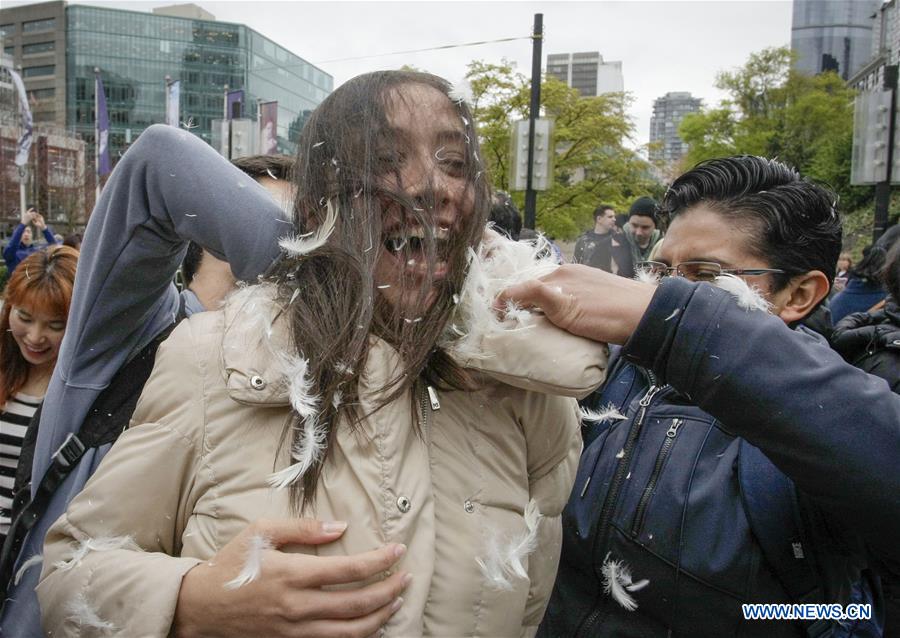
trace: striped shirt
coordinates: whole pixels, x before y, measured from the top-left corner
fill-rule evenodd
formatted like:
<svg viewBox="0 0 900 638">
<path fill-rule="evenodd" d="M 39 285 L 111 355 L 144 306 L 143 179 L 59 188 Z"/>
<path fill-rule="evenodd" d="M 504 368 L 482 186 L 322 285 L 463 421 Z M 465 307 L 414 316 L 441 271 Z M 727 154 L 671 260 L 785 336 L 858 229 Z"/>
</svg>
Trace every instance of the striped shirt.
<svg viewBox="0 0 900 638">
<path fill-rule="evenodd" d="M 11 521 L 11 510 L 15 475 L 25 434 L 30 421 L 40 404 L 42 397 L 35 397 L 19 393 L 9 399 L 0 414 L 0 544 L 4 540 L 8 532 Z"/>
</svg>

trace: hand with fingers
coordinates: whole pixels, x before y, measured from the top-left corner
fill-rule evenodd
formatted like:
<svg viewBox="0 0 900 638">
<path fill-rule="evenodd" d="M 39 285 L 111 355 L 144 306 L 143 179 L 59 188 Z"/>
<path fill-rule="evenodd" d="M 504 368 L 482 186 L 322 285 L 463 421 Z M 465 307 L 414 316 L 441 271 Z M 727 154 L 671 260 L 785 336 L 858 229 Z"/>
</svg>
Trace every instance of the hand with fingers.
<svg viewBox="0 0 900 638">
<path fill-rule="evenodd" d="M 34 210 L 33 215 L 33 220 L 35 225 L 39 232 L 43 232 L 47 227 L 46 223 L 42 215 Z"/>
<path fill-rule="evenodd" d="M 505 309 L 509 301 L 515 302 L 519 307 L 540 309 L 552 323 L 571 333 L 605 343 L 624 344 L 637 327 L 656 289 L 654 285 L 614 275 L 599 269 L 581 265 L 563 265 L 550 274 L 539 279 L 527 281 L 509 288 L 502 292 L 497 299 L 496 308 Z"/>
<path fill-rule="evenodd" d="M 394 543 L 373 551 L 350 556 L 320 556 L 283 552 L 279 548 L 292 544 L 313 545 L 329 543 L 339 538 L 346 528 L 346 523 L 324 523 L 310 519 L 258 521 L 250 525 L 207 562 L 196 566 L 185 575 L 179 592 L 173 627 L 176 636 L 185 638 L 215 636 L 219 638 L 255 635 L 271 637 L 365 637 L 377 634 L 403 603 L 401 595 L 412 576 L 402 571 L 361 588 L 329 591 L 326 587 L 363 581 L 391 570 L 405 552 L 405 546 Z M 261 550 L 259 574 L 254 580 L 235 588 L 225 586 L 243 570 L 254 536 L 261 536 L 271 548 Z"/>
<path fill-rule="evenodd" d="M 29 207 L 27 210 L 23 211 L 22 215 L 20 220 L 22 224 L 27 225 L 31 223 L 34 219 L 37 214 L 37 212 L 33 207 Z"/>
</svg>

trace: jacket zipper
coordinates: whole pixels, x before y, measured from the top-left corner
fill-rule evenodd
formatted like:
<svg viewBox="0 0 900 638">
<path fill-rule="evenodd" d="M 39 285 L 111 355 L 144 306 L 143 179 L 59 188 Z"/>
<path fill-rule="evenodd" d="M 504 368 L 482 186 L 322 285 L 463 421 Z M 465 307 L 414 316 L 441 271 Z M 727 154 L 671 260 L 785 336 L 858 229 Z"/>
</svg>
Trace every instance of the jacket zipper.
<svg viewBox="0 0 900 638">
<path fill-rule="evenodd" d="M 608 533 L 611 521 L 612 512 L 627 471 L 636 442 L 641 430 L 647 413 L 647 409 L 654 397 L 662 388 L 657 386 L 656 379 L 652 372 L 647 371 L 651 382 L 651 386 L 639 403 L 639 412 L 629 431 L 608 492 L 601 511 L 598 524 L 594 547 L 600 542 L 604 542 Z M 592 629 L 607 608 L 602 595 L 596 609 L 584 620 L 575 636 L 589 636 Z"/>
<path fill-rule="evenodd" d="M 647 506 L 657 484 L 666 460 L 674 444 L 679 427 L 683 424 L 683 419 L 675 418 L 666 433 L 664 441 L 656 459 L 652 473 L 639 502 L 634 519 L 631 532 L 633 537 L 637 535 L 643 523 Z"/>
<path fill-rule="evenodd" d="M 432 412 L 440 409 L 440 403 L 435 388 L 429 385 L 423 385 L 419 391 L 419 402 L 421 421 L 422 432 L 424 437 L 430 448 L 429 416 L 429 406 Z"/>
</svg>

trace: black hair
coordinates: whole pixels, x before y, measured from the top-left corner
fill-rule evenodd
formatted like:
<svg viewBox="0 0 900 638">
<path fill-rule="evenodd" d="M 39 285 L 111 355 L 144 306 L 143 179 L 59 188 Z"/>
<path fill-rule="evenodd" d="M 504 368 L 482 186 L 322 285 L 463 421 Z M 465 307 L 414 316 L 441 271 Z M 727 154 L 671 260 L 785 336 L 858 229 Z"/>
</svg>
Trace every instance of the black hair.
<svg viewBox="0 0 900 638">
<path fill-rule="evenodd" d="M 201 246 L 195 242 L 191 241 L 185 256 L 182 262 L 181 269 L 185 287 L 190 287 L 202 260 L 203 250 Z"/>
<path fill-rule="evenodd" d="M 658 204 L 653 198 L 646 196 L 642 196 L 633 202 L 628 213 L 628 218 L 636 215 L 650 218 L 653 222 L 657 226 L 657 212 Z"/>
<path fill-rule="evenodd" d="M 864 249 L 861 261 L 849 270 L 851 276 L 872 284 L 879 284 L 882 280 L 882 275 L 887 263 L 887 255 L 892 246 L 900 242 L 900 226 L 893 226 L 883 233 L 874 244 L 868 246 Z"/>
<path fill-rule="evenodd" d="M 675 180 L 666 193 L 660 206 L 660 212 L 671 220 L 696 206 L 703 205 L 725 218 L 750 238 L 749 250 L 774 268 L 781 269 L 785 273 L 773 275 L 773 292 L 784 288 L 793 277 L 815 270 L 823 272 L 831 282 L 835 277 L 837 259 L 841 250 L 842 224 L 837 209 L 837 197 L 829 188 L 804 178 L 794 169 L 779 161 L 753 156 L 735 156 L 702 162 Z"/>
<path fill-rule="evenodd" d="M 595 210 L 593 214 L 593 219 L 595 221 L 604 214 L 606 210 L 612 210 L 615 212 L 614 206 L 607 204 L 600 204 Z"/>
<path fill-rule="evenodd" d="M 492 206 L 489 217 L 489 221 L 493 223 L 495 228 L 503 232 L 514 241 L 519 240 L 523 222 L 521 215 L 515 204 L 509 194 L 504 191 L 496 191 L 492 198 Z"/>
<path fill-rule="evenodd" d="M 886 262 L 882 275 L 882 279 L 888 292 L 896 304 L 900 302 L 900 241 L 897 241 L 887 253 Z"/>
<path fill-rule="evenodd" d="M 290 180 L 294 177 L 292 173 L 295 161 L 292 156 L 279 154 L 271 155 L 255 155 L 233 159 L 231 163 L 249 176 L 258 179 L 267 177 L 282 180 Z"/>
</svg>

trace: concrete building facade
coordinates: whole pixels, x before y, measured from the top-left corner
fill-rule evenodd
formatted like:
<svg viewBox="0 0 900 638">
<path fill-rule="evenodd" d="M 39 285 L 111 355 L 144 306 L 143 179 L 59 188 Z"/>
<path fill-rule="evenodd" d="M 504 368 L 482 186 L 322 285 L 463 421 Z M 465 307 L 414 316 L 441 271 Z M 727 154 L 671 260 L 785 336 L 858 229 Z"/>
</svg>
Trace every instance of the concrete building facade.
<svg viewBox="0 0 900 638">
<path fill-rule="evenodd" d="M 651 147 L 649 153 L 650 160 L 671 163 L 677 162 L 687 153 L 688 148 L 678 135 L 678 128 L 685 115 L 699 111 L 702 107 L 702 99 L 693 97 L 690 92 L 670 92 L 654 101 L 650 127 L 650 137 Z"/>
<path fill-rule="evenodd" d="M 546 69 L 548 74 L 558 78 L 569 86 L 578 89 L 583 97 L 590 97 L 624 91 L 624 81 L 621 61 L 605 61 L 599 52 L 583 52 L 577 53 L 548 54 Z"/>
</svg>

